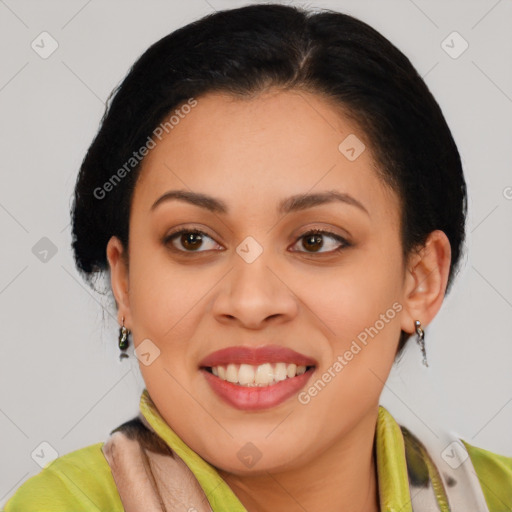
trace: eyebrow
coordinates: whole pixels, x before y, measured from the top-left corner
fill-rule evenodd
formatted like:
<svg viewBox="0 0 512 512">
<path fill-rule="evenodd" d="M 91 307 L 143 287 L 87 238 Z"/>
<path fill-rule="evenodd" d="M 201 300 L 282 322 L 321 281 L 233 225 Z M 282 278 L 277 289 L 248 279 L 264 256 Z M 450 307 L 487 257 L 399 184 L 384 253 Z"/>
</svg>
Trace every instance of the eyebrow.
<svg viewBox="0 0 512 512">
<path fill-rule="evenodd" d="M 277 209 L 278 213 L 283 214 L 304 210 L 312 207 L 335 202 L 341 202 L 356 207 L 369 215 L 368 211 L 363 204 L 349 194 L 339 192 L 335 190 L 330 190 L 324 192 L 308 194 L 299 194 L 288 197 L 280 202 Z M 228 208 L 225 202 L 221 200 L 205 194 L 195 192 L 180 190 L 172 190 L 165 193 L 154 202 L 150 209 L 152 212 L 159 205 L 166 201 L 175 200 L 182 201 L 216 213 L 227 214 Z"/>
</svg>

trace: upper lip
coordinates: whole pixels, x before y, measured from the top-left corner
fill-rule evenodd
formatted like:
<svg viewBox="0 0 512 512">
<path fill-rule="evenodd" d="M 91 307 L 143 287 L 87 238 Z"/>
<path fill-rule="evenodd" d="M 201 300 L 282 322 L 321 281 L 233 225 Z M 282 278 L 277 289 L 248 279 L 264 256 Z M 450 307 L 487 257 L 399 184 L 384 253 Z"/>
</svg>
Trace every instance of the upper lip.
<svg viewBox="0 0 512 512">
<path fill-rule="evenodd" d="M 259 365 L 265 363 L 273 363 L 282 362 L 290 364 L 295 363 L 296 365 L 313 366 L 317 365 L 316 360 L 285 347 L 274 345 L 267 345 L 262 347 L 256 348 L 245 346 L 238 346 L 228 347 L 211 353 L 200 362 L 200 367 L 205 367 L 224 366 L 230 364 L 242 364 Z"/>
</svg>

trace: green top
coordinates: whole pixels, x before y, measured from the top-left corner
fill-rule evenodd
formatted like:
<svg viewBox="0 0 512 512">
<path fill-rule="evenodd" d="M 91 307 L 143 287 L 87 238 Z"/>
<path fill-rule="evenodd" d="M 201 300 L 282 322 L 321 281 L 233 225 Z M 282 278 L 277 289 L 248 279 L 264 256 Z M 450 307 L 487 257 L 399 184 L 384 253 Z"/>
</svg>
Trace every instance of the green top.
<svg viewBox="0 0 512 512">
<path fill-rule="evenodd" d="M 21 485 L 5 506 L 4 512 L 72 512 L 93 511 L 124 512 L 109 466 L 101 449 L 104 443 L 99 442 L 59 457 Z M 399 425 L 385 408 L 380 405 L 376 433 L 378 484 L 382 512 L 412 512 L 406 465 L 403 436 Z M 140 411 L 156 432 L 186 464 L 191 469 L 208 498 L 213 511 L 247 512 L 244 507 L 213 466 L 204 460 L 181 440 L 160 415 L 144 388 L 140 401 Z M 512 511 L 512 458 L 498 455 L 470 445 L 463 440 L 476 471 L 490 512 Z"/>
</svg>

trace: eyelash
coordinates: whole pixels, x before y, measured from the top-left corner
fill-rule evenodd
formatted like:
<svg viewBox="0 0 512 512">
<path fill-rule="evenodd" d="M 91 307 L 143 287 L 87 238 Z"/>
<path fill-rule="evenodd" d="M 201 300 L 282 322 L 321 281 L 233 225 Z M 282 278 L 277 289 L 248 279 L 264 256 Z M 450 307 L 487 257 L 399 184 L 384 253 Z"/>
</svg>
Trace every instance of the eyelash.
<svg viewBox="0 0 512 512">
<path fill-rule="evenodd" d="M 303 238 L 314 235 L 326 235 L 334 239 L 341 244 L 340 247 L 330 251 L 320 252 L 318 254 L 329 254 L 338 253 L 351 246 L 352 244 L 347 241 L 346 239 L 335 233 L 326 229 L 312 229 L 299 236 L 293 245 L 294 245 Z M 190 229 L 184 228 L 168 234 L 163 240 L 164 245 L 168 246 L 173 240 L 183 234 L 188 233 L 188 234 L 192 233 L 198 235 L 205 236 L 213 240 L 213 238 L 203 231 L 195 229 Z M 176 252 L 194 254 L 208 251 L 189 251 L 178 249 L 171 245 L 170 249 Z M 293 251 L 296 252 L 300 252 L 306 254 L 316 254 L 314 251 Z"/>
</svg>

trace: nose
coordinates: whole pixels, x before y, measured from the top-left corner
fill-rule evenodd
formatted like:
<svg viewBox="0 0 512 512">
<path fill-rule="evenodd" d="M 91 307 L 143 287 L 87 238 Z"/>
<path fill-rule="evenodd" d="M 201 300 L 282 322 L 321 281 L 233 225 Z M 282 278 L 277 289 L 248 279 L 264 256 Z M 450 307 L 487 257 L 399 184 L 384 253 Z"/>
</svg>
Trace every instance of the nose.
<svg viewBox="0 0 512 512">
<path fill-rule="evenodd" d="M 285 275 L 279 271 L 279 267 L 268 260 L 264 252 L 254 261 L 249 263 L 235 253 L 234 258 L 234 265 L 232 269 L 219 284 L 220 288 L 214 300 L 213 313 L 218 322 L 229 324 L 237 324 L 248 329 L 260 329 L 271 323 L 283 323 L 288 322 L 296 316 L 298 311 L 298 300 L 292 290 L 292 283 L 288 283 Z"/>
</svg>

